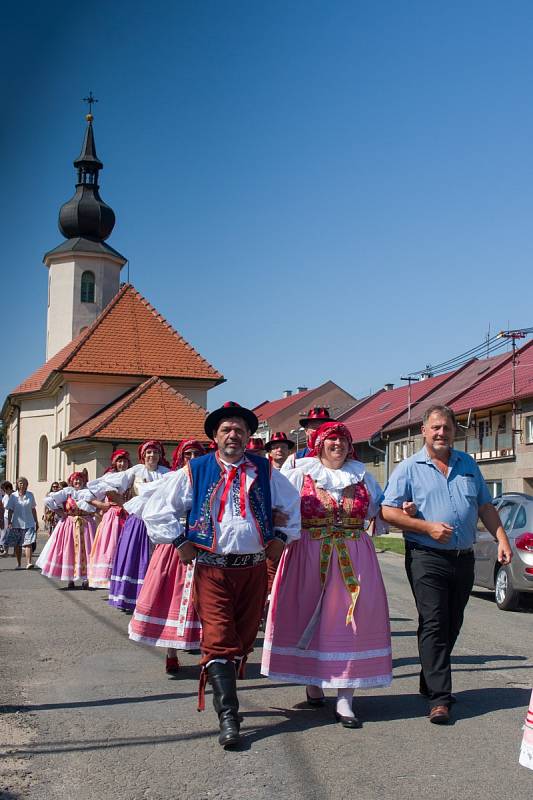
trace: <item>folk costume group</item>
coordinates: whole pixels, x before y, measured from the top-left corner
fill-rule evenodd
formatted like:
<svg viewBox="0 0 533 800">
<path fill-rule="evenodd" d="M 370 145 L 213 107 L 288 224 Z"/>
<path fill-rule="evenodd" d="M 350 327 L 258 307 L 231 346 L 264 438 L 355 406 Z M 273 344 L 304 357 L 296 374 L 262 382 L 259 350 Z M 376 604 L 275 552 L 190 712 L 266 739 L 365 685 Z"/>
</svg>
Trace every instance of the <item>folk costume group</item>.
<svg viewBox="0 0 533 800">
<path fill-rule="evenodd" d="M 259 424 L 255 413 L 230 401 L 205 417 L 205 432 L 213 446 L 206 452 L 202 443 L 192 438 L 183 440 L 173 454 L 172 470 L 167 466 L 162 443 L 151 439 L 139 447 L 139 464 L 133 467 L 127 450 L 113 452 L 110 469 L 98 480 L 87 482 L 84 473 L 71 474 L 68 487 L 47 497 L 46 505 L 61 516 L 37 563 L 46 577 L 109 590 L 109 603 L 132 614 L 128 634 L 133 641 L 167 648 L 166 672 L 179 671 L 178 650 L 201 650 L 198 710 L 203 710 L 206 682 L 210 684 L 219 726 L 219 742 L 225 749 L 240 745 L 240 722 L 237 679 L 243 676 L 269 597 L 261 672 L 273 680 L 304 685 L 306 703 L 314 708 L 325 705 L 324 689 L 337 689 L 335 718 L 345 729 L 362 727 L 352 704 L 354 690 L 388 686 L 392 679 L 392 656 L 387 597 L 370 532 L 387 532 L 383 511 L 400 528 L 428 534 L 421 547 L 425 553 L 434 536 L 431 523 L 421 522 L 413 493 L 388 490 L 385 499 L 379 485 L 355 456 L 350 431 L 323 408 L 314 408 L 299 423 L 306 429 L 307 447 L 289 456 L 295 445 L 282 433 L 274 434 L 267 444 L 253 437 Z M 447 641 L 435 642 L 411 577 L 410 581 L 419 611 L 419 647 L 421 658 L 421 691 L 430 701 L 430 722 L 447 723 L 451 693 L 450 655 L 462 621 L 462 608 Z M 437 556 L 470 564 L 468 548 L 447 548 L 451 535 L 443 523 Z M 530 767 L 533 760 L 533 707 L 529 707 L 520 762 Z M 509 557 L 508 542 L 498 517 L 490 520 L 503 557 Z M 94 513 L 104 514 L 95 532 Z M 481 484 L 478 489 L 482 509 L 485 498 Z"/>
</svg>

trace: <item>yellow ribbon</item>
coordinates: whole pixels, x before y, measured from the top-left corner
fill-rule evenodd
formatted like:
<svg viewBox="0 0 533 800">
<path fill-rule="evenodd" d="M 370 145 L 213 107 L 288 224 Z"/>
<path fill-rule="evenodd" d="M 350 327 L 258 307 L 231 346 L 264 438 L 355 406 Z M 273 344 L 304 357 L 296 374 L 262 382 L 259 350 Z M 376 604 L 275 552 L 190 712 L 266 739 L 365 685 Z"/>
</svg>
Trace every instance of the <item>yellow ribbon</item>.
<svg viewBox="0 0 533 800">
<path fill-rule="evenodd" d="M 311 540 L 321 540 L 320 555 L 320 580 L 322 588 L 325 583 L 333 552 L 335 550 L 344 584 L 350 598 L 350 603 L 346 617 L 346 625 L 350 624 L 353 618 L 355 607 L 360 591 L 360 585 L 357 579 L 345 539 L 361 539 L 361 529 L 343 529 L 337 530 L 326 527 L 322 528 L 312 528 L 308 529 Z"/>
<path fill-rule="evenodd" d="M 74 578 L 82 577 L 86 577 L 87 573 L 87 561 L 85 543 L 83 535 L 84 519 L 82 516 L 74 516 L 74 562 Z"/>
</svg>

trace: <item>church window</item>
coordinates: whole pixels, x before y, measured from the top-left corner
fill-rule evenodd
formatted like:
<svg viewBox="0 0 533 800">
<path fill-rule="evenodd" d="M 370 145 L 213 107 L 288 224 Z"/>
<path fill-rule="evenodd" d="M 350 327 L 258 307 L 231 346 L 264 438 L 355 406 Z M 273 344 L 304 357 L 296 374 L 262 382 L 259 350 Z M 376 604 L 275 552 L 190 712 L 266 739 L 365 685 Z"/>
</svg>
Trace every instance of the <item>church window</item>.
<svg viewBox="0 0 533 800">
<path fill-rule="evenodd" d="M 48 440 L 46 435 L 41 435 L 39 442 L 38 474 L 38 481 L 47 481 L 48 475 Z"/>
<path fill-rule="evenodd" d="M 89 271 L 83 271 L 81 278 L 81 302 L 88 303 L 95 303 L 95 276 L 93 272 Z"/>
</svg>

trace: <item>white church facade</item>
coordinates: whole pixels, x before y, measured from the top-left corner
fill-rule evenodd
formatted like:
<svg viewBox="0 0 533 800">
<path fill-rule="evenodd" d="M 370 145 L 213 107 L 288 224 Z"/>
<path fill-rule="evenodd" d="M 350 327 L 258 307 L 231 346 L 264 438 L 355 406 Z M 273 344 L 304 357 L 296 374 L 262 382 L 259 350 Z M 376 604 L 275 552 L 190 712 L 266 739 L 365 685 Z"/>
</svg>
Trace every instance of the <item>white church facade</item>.
<svg viewBox="0 0 533 800">
<path fill-rule="evenodd" d="M 105 242 L 116 223 L 113 211 L 99 197 L 98 175 L 103 165 L 96 155 L 92 114 L 88 114 L 82 152 L 74 164 L 77 170 L 76 194 L 60 209 L 59 228 L 66 240 L 43 257 L 48 271 L 46 362 L 11 392 L 3 404 L 2 416 L 6 437 L 6 479 L 14 483 L 19 475 L 26 476 L 40 508 L 52 480 L 65 480 L 72 471 L 86 468 L 91 479 L 101 474 L 108 465 L 111 452 L 119 446 L 129 449 L 134 462 L 138 443 L 148 438 L 158 438 L 170 449 L 185 435 L 205 439 L 203 428 L 208 390 L 225 380 L 222 374 L 213 367 L 129 284 L 120 284 L 120 272 L 127 260 Z"/>
</svg>

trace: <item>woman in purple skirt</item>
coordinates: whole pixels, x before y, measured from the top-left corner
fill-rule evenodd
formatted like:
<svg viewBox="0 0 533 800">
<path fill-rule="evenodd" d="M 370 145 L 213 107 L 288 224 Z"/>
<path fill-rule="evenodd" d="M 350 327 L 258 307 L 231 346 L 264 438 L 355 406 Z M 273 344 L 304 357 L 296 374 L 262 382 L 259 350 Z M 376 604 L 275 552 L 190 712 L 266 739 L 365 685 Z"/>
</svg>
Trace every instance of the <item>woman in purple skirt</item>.
<svg viewBox="0 0 533 800">
<path fill-rule="evenodd" d="M 144 522 L 141 517 L 134 513 L 130 513 L 125 522 L 116 551 L 111 574 L 108 603 L 126 612 L 132 612 L 145 577 L 151 554 L 151 547 Z M 113 502 L 115 492 L 124 495 L 129 489 L 133 495 L 137 495 L 140 485 L 160 479 L 170 469 L 162 464 L 165 460 L 163 444 L 156 440 L 147 440 L 139 446 L 138 454 L 140 463 L 122 472 L 106 473 L 100 478 L 86 485 L 96 500 L 103 500 L 106 496 Z"/>
</svg>

